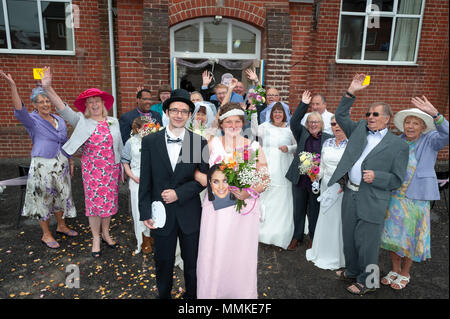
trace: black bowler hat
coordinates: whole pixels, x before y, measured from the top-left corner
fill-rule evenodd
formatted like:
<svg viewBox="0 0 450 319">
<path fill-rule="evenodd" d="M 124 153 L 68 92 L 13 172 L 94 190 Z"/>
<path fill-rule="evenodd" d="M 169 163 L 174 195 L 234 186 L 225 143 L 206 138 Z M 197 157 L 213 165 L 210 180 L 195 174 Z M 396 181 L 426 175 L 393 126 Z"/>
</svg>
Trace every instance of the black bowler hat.
<svg viewBox="0 0 450 319">
<path fill-rule="evenodd" d="M 193 113 L 195 109 L 195 105 L 194 104 L 190 99 L 190 94 L 187 90 L 183 89 L 177 89 L 173 91 L 172 92 L 170 98 L 166 100 L 163 104 L 163 111 L 166 112 L 166 111 L 169 107 L 169 105 L 173 102 L 181 102 L 186 103 L 189 107 L 191 113 Z"/>
</svg>

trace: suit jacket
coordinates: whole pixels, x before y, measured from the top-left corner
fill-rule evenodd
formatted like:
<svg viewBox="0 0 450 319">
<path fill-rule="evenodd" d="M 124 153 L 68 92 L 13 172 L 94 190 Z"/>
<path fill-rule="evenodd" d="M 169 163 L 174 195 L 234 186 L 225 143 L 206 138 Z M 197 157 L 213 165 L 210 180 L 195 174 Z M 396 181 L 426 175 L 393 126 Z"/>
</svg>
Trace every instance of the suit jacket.
<svg viewBox="0 0 450 319">
<path fill-rule="evenodd" d="M 391 193 L 391 191 L 401 186 L 405 176 L 408 162 L 409 152 L 408 144 L 397 136 L 388 131 L 385 136 L 379 143 L 367 156 L 363 161 L 361 165 L 361 171 L 366 170 L 374 170 L 375 178 L 371 184 L 361 181 L 358 193 L 357 210 L 358 217 L 365 221 L 380 224 L 384 222 L 385 215 Z M 328 186 L 332 185 L 346 176 L 361 155 L 367 143 L 367 138 L 368 132 L 366 119 L 358 122 L 353 122 L 350 118 L 349 110 L 355 100 L 344 96 L 341 101 L 336 111 L 335 116 L 337 122 L 345 133 L 348 139 L 348 143 L 343 155 L 333 175 L 329 181 Z"/>
<path fill-rule="evenodd" d="M 310 105 L 301 102 L 295 111 L 291 119 L 290 123 L 290 127 L 293 134 L 297 142 L 297 147 L 294 158 L 286 174 L 286 178 L 294 184 L 298 184 L 300 179 L 299 164 L 299 154 L 304 150 L 306 141 L 310 136 L 310 134 L 306 127 L 301 124 L 301 121 L 307 110 Z M 322 147 L 324 143 L 328 138 L 334 137 L 330 135 L 322 131 L 321 139 L 321 143 Z"/>
<path fill-rule="evenodd" d="M 136 110 L 138 109 L 134 109 L 121 115 L 119 119 L 120 126 L 120 130 L 122 138 L 123 143 L 125 144 L 128 139 L 130 138 L 131 126 L 134 119 L 141 116 L 141 114 Z M 160 113 L 156 111 L 150 110 L 149 114 L 150 113 L 152 118 L 155 123 L 159 123 L 162 127 L 163 126 L 161 114 Z"/>
<path fill-rule="evenodd" d="M 193 132 L 186 130 L 178 161 L 174 171 L 172 169 L 165 140 L 166 129 L 154 133 L 146 136 L 142 139 L 139 193 L 139 202 L 140 220 L 143 221 L 152 218 L 151 205 L 153 201 L 160 201 L 164 204 L 166 211 L 166 222 L 163 228 L 157 228 L 151 232 L 163 236 L 169 235 L 177 220 L 183 233 L 190 234 L 199 231 L 202 208 L 199 193 L 205 188 L 194 179 L 194 172 L 198 169 L 203 173 L 207 173 L 209 166 L 208 162 L 209 153 L 206 140 Z M 161 193 L 167 189 L 175 189 L 178 199 L 175 203 L 165 204 L 161 197 Z"/>
</svg>

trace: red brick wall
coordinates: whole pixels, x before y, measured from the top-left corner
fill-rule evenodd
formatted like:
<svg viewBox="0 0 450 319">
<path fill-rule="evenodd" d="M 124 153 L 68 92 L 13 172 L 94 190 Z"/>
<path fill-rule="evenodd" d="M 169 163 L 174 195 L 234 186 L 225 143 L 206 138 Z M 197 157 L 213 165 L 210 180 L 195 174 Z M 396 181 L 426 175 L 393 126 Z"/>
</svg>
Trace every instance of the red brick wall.
<svg viewBox="0 0 450 319">
<path fill-rule="evenodd" d="M 313 23 L 314 7 L 310 4 L 290 3 L 290 10 L 293 44 L 292 64 L 291 75 L 290 96 L 289 100 L 291 108 L 295 109 L 299 102 L 303 91 L 308 89 L 326 96 L 328 108 L 331 112 L 335 110 L 343 93 L 348 88 L 354 73 L 365 73 L 371 75 L 371 85 L 359 94 L 352 112 L 352 118 L 357 119 L 362 118 L 368 104 L 377 101 L 383 101 L 388 103 L 392 106 L 394 113 L 402 109 L 413 107 L 409 100 L 413 97 L 425 95 L 439 110 L 448 119 L 449 114 L 448 67 L 448 43 L 449 2 L 442 0 L 432 0 L 426 1 L 419 47 L 417 66 L 388 66 L 337 64 L 335 60 L 337 42 L 340 4 L 340 0 L 321 1 L 319 22 L 315 31 L 312 27 Z M 438 160 L 448 160 L 448 146 L 439 155 Z"/>
<path fill-rule="evenodd" d="M 57 93 L 71 106 L 79 93 L 90 87 L 97 87 L 104 90 L 111 91 L 109 72 L 109 48 L 107 23 L 107 0 L 85 0 L 72 2 L 80 8 L 80 27 L 75 30 L 76 56 L 68 56 L 30 55 L 8 54 L 0 54 L 0 67 L 6 72 L 11 74 L 15 80 L 21 97 L 30 112 L 31 110 L 30 95 L 32 88 L 36 86 L 33 78 L 32 69 L 38 67 L 51 66 L 53 73 L 53 85 Z M 4 158 L 23 157 L 29 157 L 31 149 L 31 140 L 22 125 L 14 118 L 9 87 L 5 81 L 0 80 L 0 157 Z"/>
</svg>

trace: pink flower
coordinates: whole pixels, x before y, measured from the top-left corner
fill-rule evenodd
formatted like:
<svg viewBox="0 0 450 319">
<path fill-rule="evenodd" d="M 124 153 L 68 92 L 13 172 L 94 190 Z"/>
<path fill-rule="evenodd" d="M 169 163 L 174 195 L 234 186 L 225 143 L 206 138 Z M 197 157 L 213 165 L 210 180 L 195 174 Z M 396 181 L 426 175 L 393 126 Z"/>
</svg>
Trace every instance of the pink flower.
<svg viewBox="0 0 450 319">
<path fill-rule="evenodd" d="M 100 159 L 97 159 L 96 161 L 95 159 L 93 165 L 97 168 L 104 168 L 106 165 L 105 161 Z"/>
<path fill-rule="evenodd" d="M 98 189 L 97 193 L 99 193 L 97 194 L 103 197 L 105 197 L 109 191 L 109 189 L 108 188 L 104 186 L 100 186 Z"/>
</svg>

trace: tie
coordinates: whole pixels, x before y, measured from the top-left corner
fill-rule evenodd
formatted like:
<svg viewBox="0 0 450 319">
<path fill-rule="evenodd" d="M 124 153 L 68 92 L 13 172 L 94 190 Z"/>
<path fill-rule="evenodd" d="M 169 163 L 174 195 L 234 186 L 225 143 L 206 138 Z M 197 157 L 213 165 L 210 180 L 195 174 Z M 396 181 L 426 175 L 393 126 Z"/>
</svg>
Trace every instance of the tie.
<svg viewBox="0 0 450 319">
<path fill-rule="evenodd" d="M 182 143 L 182 139 L 180 138 L 174 139 L 170 139 L 172 138 L 167 137 L 167 141 L 168 145 L 170 143 L 177 143 L 181 144 Z"/>
</svg>

